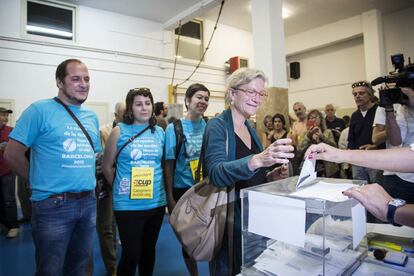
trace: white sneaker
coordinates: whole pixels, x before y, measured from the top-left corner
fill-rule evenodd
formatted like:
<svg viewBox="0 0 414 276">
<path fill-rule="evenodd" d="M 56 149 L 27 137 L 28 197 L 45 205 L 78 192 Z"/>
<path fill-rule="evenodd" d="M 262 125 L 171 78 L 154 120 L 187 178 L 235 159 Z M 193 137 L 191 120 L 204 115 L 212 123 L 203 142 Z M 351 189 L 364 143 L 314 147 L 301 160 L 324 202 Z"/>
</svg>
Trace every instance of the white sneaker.
<svg viewBox="0 0 414 276">
<path fill-rule="evenodd" d="M 13 228 L 9 230 L 7 234 L 7 238 L 16 238 L 18 236 L 19 232 L 19 228 Z"/>
</svg>

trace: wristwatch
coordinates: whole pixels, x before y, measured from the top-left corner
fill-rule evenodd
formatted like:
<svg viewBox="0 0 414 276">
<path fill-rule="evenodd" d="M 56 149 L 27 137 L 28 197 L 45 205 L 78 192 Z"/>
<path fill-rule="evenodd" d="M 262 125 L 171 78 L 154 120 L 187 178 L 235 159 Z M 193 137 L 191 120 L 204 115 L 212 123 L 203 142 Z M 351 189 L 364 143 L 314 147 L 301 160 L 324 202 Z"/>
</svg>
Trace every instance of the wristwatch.
<svg viewBox="0 0 414 276">
<path fill-rule="evenodd" d="M 387 221 L 391 223 L 395 226 L 402 226 L 394 222 L 394 216 L 397 209 L 398 208 L 404 206 L 406 203 L 406 201 L 402 199 L 394 198 L 388 202 Z"/>
</svg>

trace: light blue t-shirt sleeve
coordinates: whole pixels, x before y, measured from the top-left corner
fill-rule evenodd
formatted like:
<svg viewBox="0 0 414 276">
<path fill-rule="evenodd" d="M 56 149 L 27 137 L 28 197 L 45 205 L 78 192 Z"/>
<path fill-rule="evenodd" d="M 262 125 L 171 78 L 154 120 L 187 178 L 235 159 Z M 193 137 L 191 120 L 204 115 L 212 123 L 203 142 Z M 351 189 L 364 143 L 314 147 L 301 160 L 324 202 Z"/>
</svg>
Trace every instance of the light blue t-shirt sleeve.
<svg viewBox="0 0 414 276">
<path fill-rule="evenodd" d="M 168 160 L 174 160 L 176 159 L 175 155 L 176 147 L 176 137 L 173 123 L 171 123 L 167 126 L 166 130 L 165 139 L 165 159 Z"/>
<path fill-rule="evenodd" d="M 42 117 L 38 109 L 34 105 L 30 105 L 21 115 L 17 122 L 15 127 L 11 133 L 10 133 L 9 137 L 23 144 L 27 147 L 31 147 L 33 145 L 41 131 L 43 127 L 42 124 Z"/>
</svg>

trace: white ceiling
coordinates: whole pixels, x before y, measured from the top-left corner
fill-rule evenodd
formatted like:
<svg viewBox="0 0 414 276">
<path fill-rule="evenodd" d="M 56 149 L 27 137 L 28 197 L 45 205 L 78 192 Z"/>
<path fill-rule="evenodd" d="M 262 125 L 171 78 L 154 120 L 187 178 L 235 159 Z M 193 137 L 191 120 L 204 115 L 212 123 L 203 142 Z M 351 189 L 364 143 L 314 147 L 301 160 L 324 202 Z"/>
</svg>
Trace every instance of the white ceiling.
<svg viewBox="0 0 414 276">
<path fill-rule="evenodd" d="M 414 0 L 283 0 L 283 8 L 287 9 L 292 14 L 284 20 L 285 35 L 288 36 L 318 27 L 360 14 L 373 9 L 378 9 L 384 13 L 391 13 L 414 5 Z M 220 22 L 224 24 L 240 28 L 251 32 L 251 29 L 250 0 L 227 0 L 225 4 Z M 207 19 L 217 19 L 218 8 L 214 8 L 205 14 Z"/>
<path fill-rule="evenodd" d="M 163 23 L 200 2 L 199 0 L 61 0 L 61 1 L 78 5 L 81 5 L 113 12 L 131 16 L 138 17 L 158 22 Z"/>
<path fill-rule="evenodd" d="M 321 26 L 333 22 L 360 14 L 371 9 L 379 9 L 384 14 L 394 12 L 409 7 L 414 6 L 414 0 L 283 0 L 283 7 L 290 11 L 291 16 L 284 20 L 285 26 L 285 35 L 288 36 Z M 76 4 L 142 18 L 159 22 L 167 25 L 176 19 L 200 6 L 205 5 L 205 3 L 215 6 L 204 12 L 202 16 L 214 21 L 216 20 L 221 0 L 116 0 L 61 0 L 69 3 Z M 250 0 L 226 0 L 224 6 L 220 22 L 232 26 L 251 31 Z"/>
</svg>

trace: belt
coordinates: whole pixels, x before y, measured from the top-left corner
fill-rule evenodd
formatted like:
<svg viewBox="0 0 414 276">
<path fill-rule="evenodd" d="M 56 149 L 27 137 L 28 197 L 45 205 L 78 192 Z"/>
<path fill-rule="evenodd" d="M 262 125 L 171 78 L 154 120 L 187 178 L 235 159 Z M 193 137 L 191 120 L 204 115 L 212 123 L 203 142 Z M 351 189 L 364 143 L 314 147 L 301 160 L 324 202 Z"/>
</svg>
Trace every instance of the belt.
<svg viewBox="0 0 414 276">
<path fill-rule="evenodd" d="M 55 194 L 48 197 L 50 198 L 63 199 L 80 199 L 89 195 L 94 191 L 84 191 L 77 193 L 67 192 L 59 194 Z"/>
</svg>

